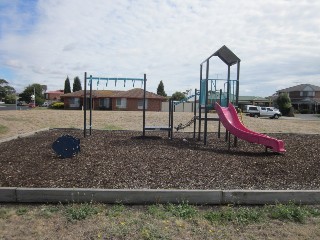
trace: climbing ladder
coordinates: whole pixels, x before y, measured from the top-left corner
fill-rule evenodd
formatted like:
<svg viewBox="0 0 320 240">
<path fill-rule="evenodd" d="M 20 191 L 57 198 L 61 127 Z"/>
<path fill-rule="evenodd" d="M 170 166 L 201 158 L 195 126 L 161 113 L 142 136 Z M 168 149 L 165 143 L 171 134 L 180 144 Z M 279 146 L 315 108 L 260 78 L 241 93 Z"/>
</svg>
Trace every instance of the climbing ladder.
<svg viewBox="0 0 320 240">
<path fill-rule="evenodd" d="M 197 117 L 195 115 L 190 121 L 185 124 L 180 123 L 177 127 L 173 127 L 178 131 L 190 126 L 190 125 L 194 123 L 194 122 Z"/>
</svg>

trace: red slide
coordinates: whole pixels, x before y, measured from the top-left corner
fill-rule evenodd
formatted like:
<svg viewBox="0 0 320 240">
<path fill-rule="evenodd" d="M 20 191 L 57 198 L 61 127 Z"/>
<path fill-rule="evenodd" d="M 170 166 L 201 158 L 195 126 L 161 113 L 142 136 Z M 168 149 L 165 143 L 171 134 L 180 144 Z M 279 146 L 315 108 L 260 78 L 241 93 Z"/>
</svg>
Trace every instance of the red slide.
<svg viewBox="0 0 320 240">
<path fill-rule="evenodd" d="M 275 152 L 282 153 L 286 151 L 284 148 L 284 142 L 275 138 L 270 137 L 266 135 L 255 132 L 248 129 L 243 125 L 239 119 L 235 108 L 230 102 L 227 107 L 222 107 L 217 103 L 215 103 L 215 108 L 223 125 L 230 133 L 239 138 L 248 141 L 248 142 L 261 144 L 271 149 Z"/>
</svg>

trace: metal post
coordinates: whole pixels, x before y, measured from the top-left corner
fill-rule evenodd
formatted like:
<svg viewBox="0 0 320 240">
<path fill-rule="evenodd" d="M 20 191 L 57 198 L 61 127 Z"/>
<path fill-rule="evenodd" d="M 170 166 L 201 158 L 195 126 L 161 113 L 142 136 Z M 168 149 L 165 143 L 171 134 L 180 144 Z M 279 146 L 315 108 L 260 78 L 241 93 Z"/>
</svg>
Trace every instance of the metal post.
<svg viewBox="0 0 320 240">
<path fill-rule="evenodd" d="M 146 107 L 146 83 L 147 79 L 146 78 L 146 74 L 144 74 L 144 88 L 143 103 L 143 137 L 145 137 L 145 123 Z"/>
<path fill-rule="evenodd" d="M 172 110 L 171 123 L 171 139 L 173 139 L 173 119 L 174 113 Z M 172 107 L 174 104 L 172 99 L 172 101 Z"/>
<path fill-rule="evenodd" d="M 92 75 L 90 75 L 90 121 L 89 119 L 90 123 L 89 130 L 90 136 L 92 133 Z"/>
<path fill-rule="evenodd" d="M 195 139 L 196 124 L 196 103 L 197 89 L 195 89 L 195 93 L 194 96 L 195 94 L 194 101 L 194 127 L 193 138 Z"/>
<path fill-rule="evenodd" d="M 84 96 L 83 102 L 84 118 L 84 139 L 86 136 L 86 117 L 87 101 L 86 95 L 87 83 L 87 72 L 85 72 L 84 75 L 84 94 L 83 98 Z"/>
<path fill-rule="evenodd" d="M 230 100 L 230 67 L 228 64 L 228 71 L 227 86 L 227 108 Z"/>
<path fill-rule="evenodd" d="M 169 117 L 170 123 L 170 133 L 169 138 L 172 139 L 173 139 L 173 101 L 171 98 L 171 104 L 169 101 L 170 107 L 171 105 L 171 110 L 169 114 L 172 115 Z"/>
<path fill-rule="evenodd" d="M 237 64 L 237 75 L 236 90 L 236 104 L 238 107 L 239 95 L 239 84 L 240 68 L 240 61 L 238 61 Z"/>
<path fill-rule="evenodd" d="M 207 124 L 208 106 L 207 108 L 208 104 L 208 87 L 209 71 L 209 60 L 207 60 L 206 65 L 206 83 L 205 100 L 205 114 L 204 131 L 204 145 L 207 145 Z"/>
<path fill-rule="evenodd" d="M 168 125 L 170 129 L 170 131 L 168 131 L 168 138 L 170 138 L 171 132 L 171 118 L 172 116 L 171 112 L 173 112 L 172 99 L 169 99 L 169 113 L 168 111 L 169 115 L 168 122 L 169 120 Z"/>
<path fill-rule="evenodd" d="M 236 107 L 237 105 L 239 109 L 239 84 L 240 68 L 240 61 L 237 61 L 237 73 L 236 88 L 236 103 L 235 101 Z M 234 147 L 237 147 L 238 138 L 236 136 L 234 139 Z"/>
<path fill-rule="evenodd" d="M 221 130 L 221 122 L 219 117 L 218 126 L 218 138 L 220 138 Z M 219 100 L 221 106 L 222 96 L 222 89 L 220 89 L 220 93 Z"/>
<path fill-rule="evenodd" d="M 227 85 L 227 107 L 228 107 L 230 99 L 230 95 L 229 97 L 230 91 L 230 67 L 228 64 L 228 70 Z M 226 130 L 226 142 L 228 138 L 228 130 Z"/>
<path fill-rule="evenodd" d="M 199 101 L 199 109 L 198 107 L 199 113 L 199 119 L 198 123 L 199 121 L 198 128 L 198 141 L 202 140 L 201 139 L 201 99 L 202 83 L 201 85 L 202 77 L 202 63 L 200 66 L 200 86 Z"/>
</svg>

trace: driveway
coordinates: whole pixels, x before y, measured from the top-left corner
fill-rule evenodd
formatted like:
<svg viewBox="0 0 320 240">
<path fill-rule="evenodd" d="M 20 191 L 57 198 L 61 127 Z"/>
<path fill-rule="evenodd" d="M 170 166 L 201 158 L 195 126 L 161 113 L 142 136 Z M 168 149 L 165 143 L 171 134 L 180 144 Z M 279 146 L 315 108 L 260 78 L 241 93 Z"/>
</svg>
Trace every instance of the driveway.
<svg viewBox="0 0 320 240">
<path fill-rule="evenodd" d="M 300 119 L 307 120 L 320 120 L 320 114 L 295 114 L 295 118 L 296 117 Z"/>
</svg>

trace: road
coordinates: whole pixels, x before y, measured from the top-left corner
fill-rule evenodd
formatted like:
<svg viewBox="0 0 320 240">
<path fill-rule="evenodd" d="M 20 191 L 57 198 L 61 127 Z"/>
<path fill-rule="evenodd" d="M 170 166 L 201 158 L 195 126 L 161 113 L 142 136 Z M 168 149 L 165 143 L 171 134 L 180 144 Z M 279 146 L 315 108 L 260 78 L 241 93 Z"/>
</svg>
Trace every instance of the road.
<svg viewBox="0 0 320 240">
<path fill-rule="evenodd" d="M 17 106 L 14 104 L 0 104 L 0 111 L 5 110 L 28 110 L 31 109 L 27 106 Z"/>
</svg>

